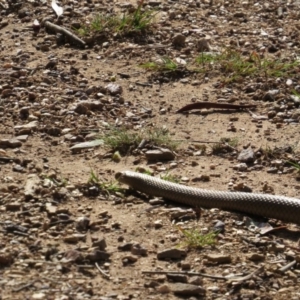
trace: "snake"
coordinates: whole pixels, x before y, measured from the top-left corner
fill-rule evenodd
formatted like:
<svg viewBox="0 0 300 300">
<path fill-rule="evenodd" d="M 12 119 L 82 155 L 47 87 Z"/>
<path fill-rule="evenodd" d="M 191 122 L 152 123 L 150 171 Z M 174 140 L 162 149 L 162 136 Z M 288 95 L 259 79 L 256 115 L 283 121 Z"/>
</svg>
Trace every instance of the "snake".
<svg viewBox="0 0 300 300">
<path fill-rule="evenodd" d="M 116 172 L 115 177 L 120 183 L 125 184 L 135 190 L 151 196 L 162 197 L 181 204 L 194 207 L 211 208 L 217 208 L 223 210 L 234 211 L 283 221 L 300 225 L 300 199 L 290 197 L 275 195 L 254 193 L 211 190 L 192 187 L 164 180 L 156 177 L 141 173 L 129 171 Z"/>
</svg>

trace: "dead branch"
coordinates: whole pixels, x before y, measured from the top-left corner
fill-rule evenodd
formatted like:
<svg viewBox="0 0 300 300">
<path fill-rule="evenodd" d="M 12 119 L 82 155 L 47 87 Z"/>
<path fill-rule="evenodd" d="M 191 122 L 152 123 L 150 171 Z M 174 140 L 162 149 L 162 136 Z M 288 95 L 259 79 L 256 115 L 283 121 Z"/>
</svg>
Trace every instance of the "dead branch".
<svg viewBox="0 0 300 300">
<path fill-rule="evenodd" d="M 47 20 L 43 22 L 43 24 L 46 28 L 51 30 L 57 33 L 60 33 L 66 36 L 75 43 L 79 44 L 84 47 L 86 44 L 84 41 L 68 30 L 62 27 L 52 23 L 49 21 Z"/>
<path fill-rule="evenodd" d="M 226 276 L 217 276 L 199 272 L 195 272 L 175 271 L 142 271 L 142 274 L 177 274 L 195 276 L 200 276 L 213 279 L 220 280 L 224 280 L 230 282 L 241 282 L 247 280 L 251 278 L 255 275 L 263 271 L 264 269 L 265 268 L 261 267 L 260 268 L 249 274 L 245 276 L 232 275 Z"/>
</svg>

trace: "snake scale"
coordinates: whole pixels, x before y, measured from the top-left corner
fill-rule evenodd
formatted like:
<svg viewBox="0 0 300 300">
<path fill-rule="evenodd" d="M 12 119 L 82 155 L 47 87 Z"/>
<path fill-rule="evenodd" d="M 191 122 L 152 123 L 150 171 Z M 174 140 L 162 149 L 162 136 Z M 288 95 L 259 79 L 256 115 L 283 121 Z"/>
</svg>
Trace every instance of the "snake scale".
<svg viewBox="0 0 300 300">
<path fill-rule="evenodd" d="M 129 186 L 134 189 L 149 195 L 162 197 L 179 203 L 195 207 L 213 208 L 217 208 L 225 210 L 237 211 L 264 217 L 277 219 L 288 222 L 300 224 L 300 199 L 293 198 L 282 196 L 263 194 L 239 192 L 218 191 L 202 189 L 190 187 L 175 183 L 170 182 L 144 174 L 130 171 L 117 172 L 115 176 L 118 181 Z"/>
</svg>

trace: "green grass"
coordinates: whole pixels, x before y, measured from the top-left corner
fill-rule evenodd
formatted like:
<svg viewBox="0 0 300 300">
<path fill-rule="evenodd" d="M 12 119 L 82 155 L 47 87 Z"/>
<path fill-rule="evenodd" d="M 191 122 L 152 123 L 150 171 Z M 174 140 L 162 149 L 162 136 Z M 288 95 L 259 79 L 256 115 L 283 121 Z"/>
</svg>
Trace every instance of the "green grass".
<svg viewBox="0 0 300 300">
<path fill-rule="evenodd" d="M 232 151 L 232 149 L 237 147 L 238 143 L 238 138 L 221 138 L 219 143 L 214 144 L 212 147 L 212 153 L 214 154 L 218 154 L 224 152 L 228 152 Z"/>
<path fill-rule="evenodd" d="M 123 193 L 124 191 L 124 189 L 120 187 L 119 183 L 116 181 L 105 182 L 101 181 L 92 168 L 91 168 L 89 177 L 88 182 L 89 185 L 97 186 L 101 191 L 108 194 L 108 195 L 118 193 Z"/>
<path fill-rule="evenodd" d="M 154 21 L 157 12 L 153 10 L 143 10 L 143 0 L 142 0 L 134 11 L 130 13 L 128 12 L 124 13 L 121 15 L 117 16 L 98 14 L 94 16 L 90 23 L 82 26 L 78 29 L 76 29 L 77 33 L 82 36 L 86 36 L 91 35 L 97 33 L 108 32 L 111 34 L 117 33 L 123 35 L 146 32 L 150 29 Z"/>
<path fill-rule="evenodd" d="M 169 72 L 173 72 L 177 71 L 179 67 L 178 64 L 168 57 L 164 57 L 158 62 L 148 62 L 140 65 L 140 67 L 141 67 L 147 70 L 164 73 Z"/>
<path fill-rule="evenodd" d="M 291 161 L 287 161 L 285 162 L 289 164 L 296 169 L 299 174 L 300 172 L 300 165 L 297 163 Z"/>
<path fill-rule="evenodd" d="M 289 62 L 282 59 L 265 58 L 261 58 L 259 54 L 255 52 L 253 52 L 247 56 L 242 55 L 238 50 L 231 49 L 227 49 L 220 54 L 202 53 L 196 58 L 196 63 L 206 70 L 209 68 L 220 72 L 225 75 L 223 81 L 228 83 L 237 81 L 241 81 L 245 78 L 263 77 L 268 78 L 273 77 L 287 77 L 298 72 L 299 70 L 299 61 L 295 61 Z"/>
<path fill-rule="evenodd" d="M 142 140 L 146 140 L 148 144 L 151 144 L 156 146 L 165 147 L 169 148 L 170 150 L 174 150 L 178 147 L 178 142 L 172 140 L 169 133 L 167 129 L 161 128 L 155 128 L 147 129 L 143 131 L 131 131 L 125 128 L 112 127 L 99 138 L 103 139 L 105 145 L 114 152 L 118 151 L 122 155 L 126 155 L 138 147 Z"/>
<path fill-rule="evenodd" d="M 160 175 L 160 178 L 167 181 L 175 183 L 180 183 L 180 178 L 178 176 L 174 175 L 171 174 L 167 172 L 166 174 Z"/>
<path fill-rule="evenodd" d="M 216 240 L 218 233 L 216 232 L 210 232 L 206 234 L 201 233 L 199 230 L 195 229 L 184 229 L 178 226 L 178 230 L 183 234 L 184 238 L 184 241 L 178 246 L 185 247 L 186 247 L 190 249 L 201 249 L 207 246 L 215 245 L 217 241 Z"/>
</svg>

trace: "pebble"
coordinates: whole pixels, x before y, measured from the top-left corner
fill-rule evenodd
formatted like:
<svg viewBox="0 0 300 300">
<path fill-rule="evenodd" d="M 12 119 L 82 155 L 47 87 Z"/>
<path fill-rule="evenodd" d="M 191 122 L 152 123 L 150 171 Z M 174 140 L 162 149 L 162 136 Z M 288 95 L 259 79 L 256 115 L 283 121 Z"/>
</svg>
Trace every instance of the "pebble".
<svg viewBox="0 0 300 300">
<path fill-rule="evenodd" d="M 185 46 L 185 42 L 186 38 L 185 36 L 181 34 L 178 34 L 173 38 L 172 43 L 175 47 L 183 47 Z"/>
<path fill-rule="evenodd" d="M 178 283 L 171 285 L 171 291 L 176 295 L 188 297 L 186 296 L 193 296 L 204 295 L 206 292 L 204 288 L 200 286 L 192 285 L 194 284 L 182 283 Z"/>
<path fill-rule="evenodd" d="M 186 275 L 178 274 L 168 274 L 166 275 L 168 280 L 171 281 L 176 282 L 187 283 L 188 281 L 188 279 Z"/>
<path fill-rule="evenodd" d="M 180 259 L 186 256 L 188 254 L 183 250 L 175 248 L 169 248 L 171 249 L 166 249 L 158 252 L 157 254 L 157 258 L 160 259 Z"/>
<path fill-rule="evenodd" d="M 175 158 L 175 154 L 170 150 L 165 148 L 158 148 L 160 149 L 150 150 L 146 152 L 145 151 L 145 155 L 147 159 L 147 160 L 151 161 L 162 160 L 172 160 Z"/>
<path fill-rule="evenodd" d="M 231 259 L 232 260 L 230 255 L 224 254 L 208 254 L 206 257 L 208 261 L 222 264 L 225 263 L 231 263 Z"/>
<path fill-rule="evenodd" d="M 237 159 L 242 162 L 247 163 L 253 163 L 255 159 L 255 154 L 251 147 L 250 147 L 246 149 L 243 149 L 239 154 Z"/>
<path fill-rule="evenodd" d="M 261 254 L 257 253 L 247 253 L 246 256 L 246 258 L 252 261 L 261 261 L 265 259 L 265 256 Z"/>
</svg>

